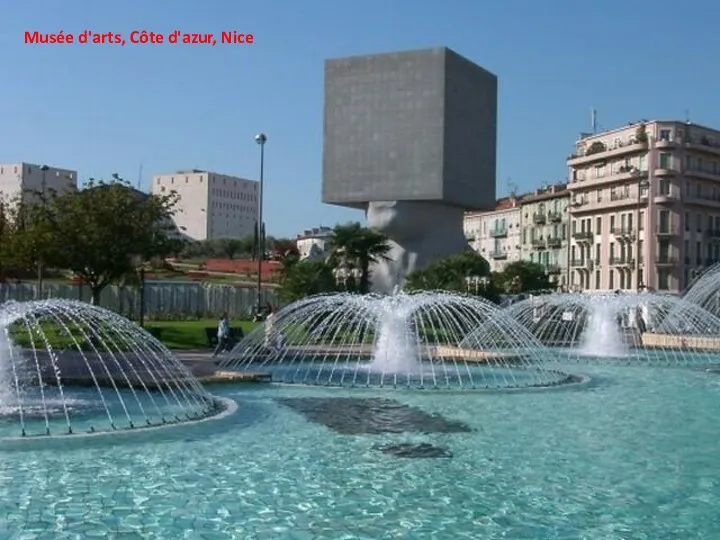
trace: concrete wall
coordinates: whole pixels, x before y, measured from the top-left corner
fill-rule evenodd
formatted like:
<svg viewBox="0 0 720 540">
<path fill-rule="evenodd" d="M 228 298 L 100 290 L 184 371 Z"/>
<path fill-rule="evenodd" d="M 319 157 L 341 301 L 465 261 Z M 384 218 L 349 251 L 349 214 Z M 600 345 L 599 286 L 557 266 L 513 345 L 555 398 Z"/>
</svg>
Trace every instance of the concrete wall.
<svg viewBox="0 0 720 540">
<path fill-rule="evenodd" d="M 366 202 L 399 200 L 443 202 L 468 208 L 489 209 L 495 205 L 495 193 L 497 80 L 495 76 L 446 48 L 431 49 L 329 60 L 325 64 L 325 97 L 322 201 L 327 203 L 362 207 Z"/>
</svg>

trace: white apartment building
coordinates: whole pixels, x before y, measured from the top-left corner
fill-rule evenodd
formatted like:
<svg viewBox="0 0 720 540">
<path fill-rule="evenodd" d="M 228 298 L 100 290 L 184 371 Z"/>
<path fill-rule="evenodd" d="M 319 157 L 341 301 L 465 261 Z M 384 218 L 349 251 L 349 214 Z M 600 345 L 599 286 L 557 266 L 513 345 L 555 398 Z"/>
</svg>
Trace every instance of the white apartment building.
<svg viewBox="0 0 720 540">
<path fill-rule="evenodd" d="M 496 272 L 502 271 L 506 264 L 521 260 L 521 200 L 514 196 L 497 200 L 495 209 L 488 212 L 469 212 L 465 214 L 464 223 L 465 235 L 473 249 L 487 259 L 490 264 L 491 271 Z"/>
<path fill-rule="evenodd" d="M 22 194 L 23 200 L 27 202 L 33 200 L 33 192 L 42 192 L 46 193 L 52 191 L 60 192 L 70 189 L 77 189 L 77 171 L 27 163 L 20 162 L 16 163 L 0 163 L 0 195 L 9 202 Z"/>
<path fill-rule="evenodd" d="M 162 195 L 175 191 L 179 198 L 174 219 L 175 225 L 188 237 L 197 241 L 219 238 L 243 238 L 254 234 L 258 213 L 259 182 L 208 171 L 193 169 L 178 171 L 174 173 L 155 176 L 152 183 L 151 193 Z"/>
<path fill-rule="evenodd" d="M 302 234 L 298 234 L 296 240 L 296 245 L 299 253 L 300 259 L 323 259 L 326 255 L 327 247 L 327 243 L 332 236 L 333 230 L 331 227 L 323 226 L 304 230 Z"/>
</svg>

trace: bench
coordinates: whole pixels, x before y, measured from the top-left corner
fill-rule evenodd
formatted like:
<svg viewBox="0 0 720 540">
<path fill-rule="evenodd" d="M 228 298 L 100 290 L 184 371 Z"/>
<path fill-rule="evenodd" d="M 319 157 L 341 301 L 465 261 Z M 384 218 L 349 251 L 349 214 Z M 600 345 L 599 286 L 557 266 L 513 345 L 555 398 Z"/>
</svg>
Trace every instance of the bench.
<svg viewBox="0 0 720 540">
<path fill-rule="evenodd" d="M 217 327 L 205 327 L 205 333 L 209 349 L 218 346 Z M 229 328 L 230 340 L 230 345 L 231 347 L 241 340 L 244 336 L 243 332 L 241 328 Z"/>
</svg>

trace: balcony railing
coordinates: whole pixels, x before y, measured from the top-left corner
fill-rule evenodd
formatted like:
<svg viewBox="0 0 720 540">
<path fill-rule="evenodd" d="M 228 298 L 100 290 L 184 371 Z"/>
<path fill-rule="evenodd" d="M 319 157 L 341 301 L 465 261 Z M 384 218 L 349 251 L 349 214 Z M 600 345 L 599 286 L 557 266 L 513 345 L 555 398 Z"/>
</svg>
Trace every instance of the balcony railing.
<svg viewBox="0 0 720 540">
<path fill-rule="evenodd" d="M 533 223 L 536 224 L 545 224 L 547 220 L 547 218 L 546 214 L 542 213 L 535 213 L 533 216 Z"/>
<path fill-rule="evenodd" d="M 506 259 L 507 257 L 507 253 L 502 251 L 496 250 L 494 250 L 490 252 L 490 257 L 495 260 L 499 260 Z"/>
<path fill-rule="evenodd" d="M 656 265 L 676 265 L 677 261 L 676 257 L 667 255 L 661 255 L 657 257 L 655 261 Z"/>
<path fill-rule="evenodd" d="M 635 260 L 631 257 L 624 256 L 626 257 L 620 257 L 611 257 L 609 260 L 609 264 L 613 266 L 634 266 Z"/>
<path fill-rule="evenodd" d="M 716 239 L 720 239 L 720 229 L 709 229 L 707 230 L 706 231 L 706 235 L 710 238 Z"/>
<path fill-rule="evenodd" d="M 562 245 L 562 239 L 557 237 L 551 237 L 546 240 L 547 247 L 551 249 L 556 249 L 561 247 Z"/>
<path fill-rule="evenodd" d="M 592 259 L 574 259 L 569 263 L 573 267 L 580 268 L 593 269 L 595 265 L 595 261 Z"/>
<path fill-rule="evenodd" d="M 599 141 L 596 141 L 578 152 L 568 156 L 568 161 L 576 163 L 600 159 L 635 151 L 646 149 L 648 145 L 647 140 L 636 141 L 632 141 L 622 142 L 609 146 Z"/>
<path fill-rule="evenodd" d="M 546 243 L 544 239 L 532 239 L 531 243 L 534 249 L 543 249 L 546 247 Z"/>
<path fill-rule="evenodd" d="M 594 237 L 593 233 L 590 231 L 577 231 L 572 234 L 573 239 L 577 241 L 589 241 L 593 239 Z"/>
<path fill-rule="evenodd" d="M 611 230 L 611 234 L 615 235 L 616 236 L 631 236 L 635 233 L 632 227 L 622 226 L 620 227 L 612 227 Z"/>
<path fill-rule="evenodd" d="M 676 227 L 670 226 L 659 226 L 656 230 L 656 235 L 661 236 L 673 236 L 677 234 L 677 232 Z"/>
<path fill-rule="evenodd" d="M 549 211 L 547 215 L 549 221 L 552 222 L 558 222 L 562 221 L 562 213 L 557 211 Z"/>
<path fill-rule="evenodd" d="M 490 237 L 496 238 L 501 237 L 503 237 L 507 235 L 507 228 L 505 227 L 497 227 L 490 229 L 489 233 Z"/>
</svg>

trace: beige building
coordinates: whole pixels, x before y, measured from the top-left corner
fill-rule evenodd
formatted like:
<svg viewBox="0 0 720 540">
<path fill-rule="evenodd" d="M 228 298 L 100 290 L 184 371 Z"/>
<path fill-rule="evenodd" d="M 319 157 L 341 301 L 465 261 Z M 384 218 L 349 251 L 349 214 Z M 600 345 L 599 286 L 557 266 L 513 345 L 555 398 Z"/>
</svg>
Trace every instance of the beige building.
<svg viewBox="0 0 720 540">
<path fill-rule="evenodd" d="M 697 272 L 706 266 L 720 260 L 720 131 L 689 123 L 673 121 L 644 121 L 598 134 L 583 134 L 577 142 L 575 153 L 568 157 L 571 200 L 570 247 L 568 281 L 575 290 L 593 291 L 644 288 L 673 292 L 682 291 Z"/>
<path fill-rule="evenodd" d="M 166 194 L 175 191 L 179 198 L 174 219 L 177 228 L 188 237 L 198 241 L 217 238 L 243 238 L 254 234 L 258 213 L 259 182 L 202 170 L 180 170 L 170 174 L 154 176 L 152 184 L 152 194 Z"/>
<path fill-rule="evenodd" d="M 495 210 L 487 212 L 469 212 L 464 215 L 464 229 L 465 235 L 473 249 L 482 255 L 490 263 L 491 271 L 502 271 L 507 263 L 521 260 L 521 199 L 514 196 L 498 199 Z"/>
<path fill-rule="evenodd" d="M 77 189 L 77 172 L 72 170 L 20 162 L 21 163 L 0 164 L 0 195 L 9 202 L 21 195 L 26 202 L 33 200 L 33 193 L 38 192 L 63 191 L 69 189 Z"/>
<path fill-rule="evenodd" d="M 567 285 L 569 231 L 569 211 L 570 195 L 565 184 L 555 184 L 538 189 L 534 192 L 523 196 L 521 206 L 521 224 L 522 236 L 521 249 L 522 259 L 528 261 L 540 264 L 544 267 L 551 280 L 558 289 L 565 289 Z"/>
</svg>

